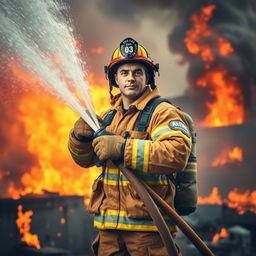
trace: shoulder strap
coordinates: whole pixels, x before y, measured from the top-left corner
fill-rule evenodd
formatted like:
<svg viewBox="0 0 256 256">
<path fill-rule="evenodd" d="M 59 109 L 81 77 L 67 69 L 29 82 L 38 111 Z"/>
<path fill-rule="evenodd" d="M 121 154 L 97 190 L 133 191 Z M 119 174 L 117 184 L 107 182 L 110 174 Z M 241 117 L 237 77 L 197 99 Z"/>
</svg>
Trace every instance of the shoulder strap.
<svg viewBox="0 0 256 256">
<path fill-rule="evenodd" d="M 112 110 L 110 110 L 107 114 L 103 120 L 102 125 L 103 128 L 104 126 L 104 129 L 111 124 L 115 115 L 117 111 L 114 109 Z"/>
<path fill-rule="evenodd" d="M 170 104 L 173 104 L 168 100 L 163 98 L 157 97 L 149 101 L 146 106 L 140 113 L 136 122 L 136 127 L 135 127 L 137 131 L 142 131 L 140 132 L 146 131 L 154 111 L 158 104 L 159 104 L 162 102 L 166 102 Z M 175 186 L 177 189 L 178 187 L 178 185 L 174 176 L 175 175 L 167 175 L 167 176 L 172 182 Z"/>
<path fill-rule="evenodd" d="M 146 131 L 154 111 L 158 104 L 159 104 L 162 102 L 167 102 L 171 104 L 173 104 L 168 100 L 163 98 L 157 97 L 149 101 L 145 107 L 140 113 L 137 119 L 135 127 L 135 130 L 143 132 L 144 131 Z M 110 110 L 103 120 L 102 127 L 104 127 L 104 129 L 111 124 L 115 115 L 117 111 L 114 109 L 112 110 Z"/>
<path fill-rule="evenodd" d="M 171 104 L 173 104 L 168 100 L 163 98 L 157 97 L 149 101 L 145 107 L 140 113 L 137 119 L 135 127 L 135 130 L 142 132 L 146 131 L 154 111 L 158 104 L 159 104 L 162 102 L 167 102 Z"/>
</svg>

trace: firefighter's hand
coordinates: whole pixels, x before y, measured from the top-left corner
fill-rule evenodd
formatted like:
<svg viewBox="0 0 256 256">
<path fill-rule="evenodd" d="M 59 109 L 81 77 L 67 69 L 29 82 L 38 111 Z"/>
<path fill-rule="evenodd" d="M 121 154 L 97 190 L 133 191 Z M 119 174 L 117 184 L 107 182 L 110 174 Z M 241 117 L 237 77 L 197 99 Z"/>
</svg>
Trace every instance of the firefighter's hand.
<svg viewBox="0 0 256 256">
<path fill-rule="evenodd" d="M 125 139 L 121 136 L 117 135 L 107 135 L 105 136 L 101 136 L 94 139 L 92 145 L 94 147 L 94 151 L 99 159 L 101 161 L 105 161 L 110 159 L 113 160 L 117 160 L 121 158 L 123 153 L 122 151 L 122 147 L 123 147 L 125 143 Z"/>
<path fill-rule="evenodd" d="M 76 122 L 73 130 L 74 134 L 77 139 L 82 140 L 84 138 L 92 138 L 94 133 L 93 129 L 81 118 L 79 118 Z M 102 120 L 98 115 L 97 117 L 100 124 L 101 126 Z"/>
</svg>

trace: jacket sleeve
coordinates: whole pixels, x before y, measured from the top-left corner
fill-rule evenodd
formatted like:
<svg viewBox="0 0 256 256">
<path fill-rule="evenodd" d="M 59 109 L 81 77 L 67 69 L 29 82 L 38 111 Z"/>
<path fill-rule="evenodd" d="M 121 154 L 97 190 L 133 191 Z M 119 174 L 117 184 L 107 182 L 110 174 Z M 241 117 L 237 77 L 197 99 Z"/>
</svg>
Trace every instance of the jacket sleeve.
<svg viewBox="0 0 256 256">
<path fill-rule="evenodd" d="M 74 161 L 79 165 L 82 167 L 90 167 L 94 165 L 94 153 L 92 145 L 92 142 L 86 142 L 88 143 L 78 141 L 74 136 L 73 134 L 73 130 L 72 128 L 69 135 L 68 148 Z"/>
<path fill-rule="evenodd" d="M 191 137 L 187 122 L 179 110 L 167 103 L 161 103 L 155 110 L 148 128 L 148 132 L 150 133 L 151 140 L 133 139 L 127 139 L 124 154 L 124 166 L 130 168 L 138 172 L 153 174 L 169 174 L 183 170 L 187 164 L 191 148 Z"/>
<path fill-rule="evenodd" d="M 92 141 L 87 143 L 83 142 L 80 141 L 75 138 L 73 134 L 73 129 L 71 129 L 69 136 L 68 144 L 68 148 L 74 161 L 79 165 L 86 168 L 94 166 L 96 162 L 96 155 L 94 152 L 92 145 Z M 109 112 L 107 111 L 105 112 L 104 112 L 99 116 L 103 119 L 106 115 Z"/>
</svg>

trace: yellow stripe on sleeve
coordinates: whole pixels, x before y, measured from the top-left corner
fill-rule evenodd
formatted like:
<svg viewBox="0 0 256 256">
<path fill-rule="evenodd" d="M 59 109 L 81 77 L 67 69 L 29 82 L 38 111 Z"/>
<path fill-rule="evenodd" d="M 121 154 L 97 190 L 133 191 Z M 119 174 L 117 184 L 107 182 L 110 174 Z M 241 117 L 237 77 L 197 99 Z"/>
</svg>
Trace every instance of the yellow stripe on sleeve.
<svg viewBox="0 0 256 256">
<path fill-rule="evenodd" d="M 138 143 L 138 139 L 133 139 L 132 150 L 132 169 L 134 170 L 136 169 L 137 159 L 137 155 Z"/>
<path fill-rule="evenodd" d="M 151 138 L 153 138 L 156 134 L 157 133 L 161 130 L 168 129 L 171 131 L 168 125 L 164 126 L 161 126 L 156 128 L 151 134 Z"/>
<path fill-rule="evenodd" d="M 145 141 L 144 152 L 144 159 L 143 168 L 143 172 L 148 172 L 148 168 L 149 162 L 148 164 L 149 160 L 149 149 L 150 141 Z"/>
<path fill-rule="evenodd" d="M 156 138 L 156 141 L 159 141 L 166 137 L 168 137 L 168 135 L 182 135 L 182 137 L 184 137 L 182 132 L 180 131 L 169 131 L 165 132 L 160 135 Z"/>
</svg>

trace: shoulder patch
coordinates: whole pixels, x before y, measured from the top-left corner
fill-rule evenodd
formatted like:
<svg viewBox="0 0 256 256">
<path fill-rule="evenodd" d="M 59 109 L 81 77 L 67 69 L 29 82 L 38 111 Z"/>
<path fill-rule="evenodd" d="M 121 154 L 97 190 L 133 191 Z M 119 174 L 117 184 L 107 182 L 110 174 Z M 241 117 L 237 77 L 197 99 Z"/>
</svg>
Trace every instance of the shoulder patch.
<svg viewBox="0 0 256 256">
<path fill-rule="evenodd" d="M 189 137 L 190 137 L 190 132 L 187 126 L 179 120 L 173 120 L 169 122 L 169 125 L 170 129 L 175 130 L 179 130 L 183 132 L 183 133 Z"/>
</svg>

